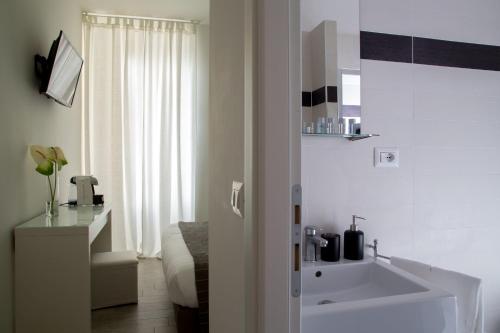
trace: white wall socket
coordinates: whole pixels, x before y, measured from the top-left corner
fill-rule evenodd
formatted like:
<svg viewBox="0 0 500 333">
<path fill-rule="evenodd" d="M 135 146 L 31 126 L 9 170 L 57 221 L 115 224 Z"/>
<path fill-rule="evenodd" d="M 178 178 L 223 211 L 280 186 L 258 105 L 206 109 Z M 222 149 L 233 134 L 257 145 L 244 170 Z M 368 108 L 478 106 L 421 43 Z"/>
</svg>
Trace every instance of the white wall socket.
<svg viewBox="0 0 500 333">
<path fill-rule="evenodd" d="M 382 147 L 378 147 L 374 149 L 374 163 L 375 167 L 380 168 L 399 168 L 399 149 L 397 148 Z"/>
</svg>

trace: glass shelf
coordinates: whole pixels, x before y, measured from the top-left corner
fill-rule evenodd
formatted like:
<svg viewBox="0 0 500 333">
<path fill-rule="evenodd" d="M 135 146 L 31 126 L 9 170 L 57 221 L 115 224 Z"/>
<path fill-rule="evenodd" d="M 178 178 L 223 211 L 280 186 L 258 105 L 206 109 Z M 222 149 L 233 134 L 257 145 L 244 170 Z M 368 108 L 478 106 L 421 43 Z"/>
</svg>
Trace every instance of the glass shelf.
<svg viewBox="0 0 500 333">
<path fill-rule="evenodd" d="M 302 133 L 303 136 L 320 137 L 329 137 L 340 138 L 344 138 L 350 141 L 355 141 L 365 139 L 367 138 L 381 136 L 378 134 L 329 134 L 309 133 Z"/>
</svg>

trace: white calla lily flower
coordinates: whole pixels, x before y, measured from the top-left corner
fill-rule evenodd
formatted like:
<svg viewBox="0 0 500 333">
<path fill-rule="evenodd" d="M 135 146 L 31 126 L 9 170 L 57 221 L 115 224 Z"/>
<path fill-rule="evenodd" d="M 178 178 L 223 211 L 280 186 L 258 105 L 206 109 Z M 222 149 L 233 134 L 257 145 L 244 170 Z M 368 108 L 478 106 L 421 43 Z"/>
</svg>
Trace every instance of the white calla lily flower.
<svg viewBox="0 0 500 333">
<path fill-rule="evenodd" d="M 58 171 L 60 171 L 64 165 L 68 164 L 63 151 L 60 147 L 46 147 L 39 145 L 30 145 L 30 152 L 35 163 L 37 164 L 36 171 L 41 174 L 47 176 L 50 194 L 51 196 L 50 205 L 51 215 L 52 217 L 53 211 L 57 211 L 57 197 L 56 197 L 58 185 Z M 53 183 L 50 176 L 54 174 Z"/>
</svg>

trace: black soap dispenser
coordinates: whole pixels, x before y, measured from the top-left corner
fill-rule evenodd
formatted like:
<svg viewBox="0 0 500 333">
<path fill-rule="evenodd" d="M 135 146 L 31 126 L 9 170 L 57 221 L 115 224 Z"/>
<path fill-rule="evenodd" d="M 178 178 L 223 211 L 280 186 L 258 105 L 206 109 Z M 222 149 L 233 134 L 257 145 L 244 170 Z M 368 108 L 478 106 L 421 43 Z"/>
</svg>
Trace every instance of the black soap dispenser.
<svg viewBox="0 0 500 333">
<path fill-rule="evenodd" d="M 349 230 L 344 231 L 344 258 L 350 260 L 362 260 L 364 256 L 364 233 L 360 230 L 358 230 L 358 225 L 356 225 L 356 219 L 366 220 L 365 218 L 353 215 L 352 223 Z"/>
</svg>

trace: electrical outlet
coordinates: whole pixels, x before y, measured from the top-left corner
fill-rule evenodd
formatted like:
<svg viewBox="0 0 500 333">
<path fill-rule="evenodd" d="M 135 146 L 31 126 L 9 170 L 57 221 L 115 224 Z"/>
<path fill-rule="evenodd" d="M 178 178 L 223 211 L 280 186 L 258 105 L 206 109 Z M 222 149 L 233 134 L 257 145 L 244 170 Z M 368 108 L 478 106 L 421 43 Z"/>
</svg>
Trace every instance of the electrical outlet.
<svg viewBox="0 0 500 333">
<path fill-rule="evenodd" d="M 399 148 L 386 148 L 378 147 L 374 149 L 374 163 L 375 167 L 380 168 L 399 168 Z"/>
</svg>

